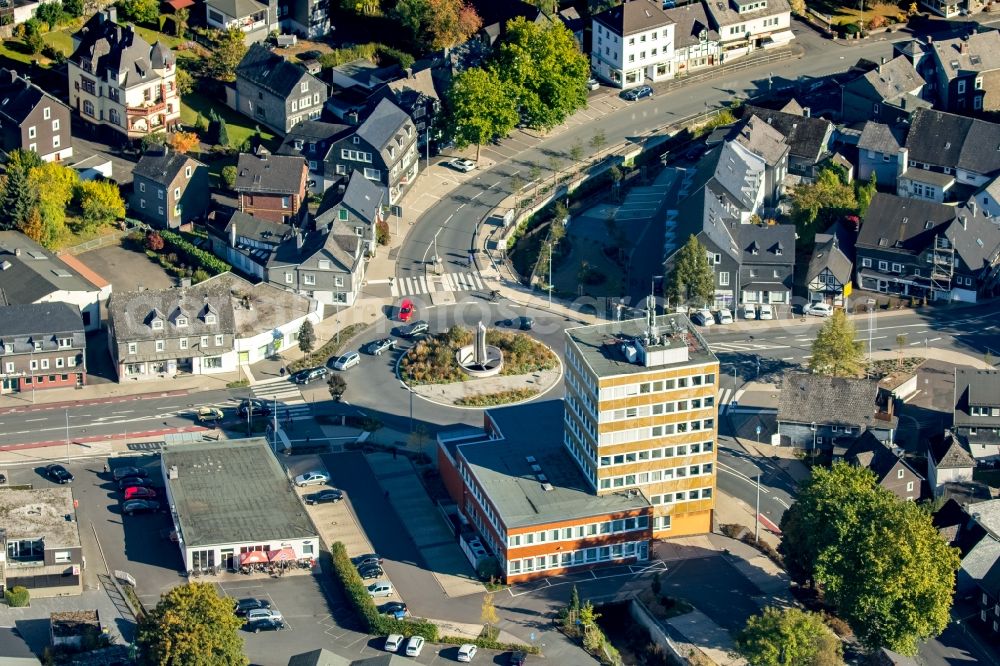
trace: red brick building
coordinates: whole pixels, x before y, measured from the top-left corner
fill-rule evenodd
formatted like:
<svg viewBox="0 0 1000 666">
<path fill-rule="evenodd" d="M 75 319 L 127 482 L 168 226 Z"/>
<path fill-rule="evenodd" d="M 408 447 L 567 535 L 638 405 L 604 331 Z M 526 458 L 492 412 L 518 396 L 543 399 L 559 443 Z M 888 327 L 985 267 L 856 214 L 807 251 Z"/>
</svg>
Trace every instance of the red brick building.
<svg viewBox="0 0 1000 666">
<path fill-rule="evenodd" d="M 77 306 L 58 302 L 0 307 L 0 393 L 20 392 L 53 388 L 81 386 L 86 382 L 85 352 L 86 348 L 86 337 L 81 311 Z"/>
<path fill-rule="evenodd" d="M 308 168 L 305 159 L 300 156 L 271 155 L 266 149 L 261 148 L 254 154 L 240 154 L 237 165 L 237 178 L 234 188 L 239 195 L 240 210 L 255 217 L 277 223 L 299 224 L 307 213 L 306 198 Z"/>
</svg>

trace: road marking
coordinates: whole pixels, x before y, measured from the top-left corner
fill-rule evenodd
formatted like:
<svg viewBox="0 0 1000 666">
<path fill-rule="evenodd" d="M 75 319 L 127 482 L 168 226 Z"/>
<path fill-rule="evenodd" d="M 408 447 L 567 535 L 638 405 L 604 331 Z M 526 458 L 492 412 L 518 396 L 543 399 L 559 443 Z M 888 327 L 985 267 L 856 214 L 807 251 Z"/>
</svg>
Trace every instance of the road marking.
<svg viewBox="0 0 1000 666">
<path fill-rule="evenodd" d="M 25 422 L 36 422 L 49 420 L 46 418 L 38 418 L 36 419 L 25 419 L 24 423 Z"/>
<path fill-rule="evenodd" d="M 460 210 L 466 206 L 467 204 L 465 203 L 463 203 L 457 207 L 456 210 Z"/>
<path fill-rule="evenodd" d="M 794 360 L 794 357 L 783 357 L 781 360 L 785 361 Z"/>
<path fill-rule="evenodd" d="M 933 342 L 938 341 L 942 339 L 941 337 L 936 337 L 931 339 L 927 342 Z"/>
<path fill-rule="evenodd" d="M 730 474 L 748 482 L 756 486 L 756 479 L 750 477 L 720 462 L 716 462 L 721 471 L 724 471 Z M 770 490 L 762 485 L 759 490 L 765 494 L 770 494 Z"/>
</svg>

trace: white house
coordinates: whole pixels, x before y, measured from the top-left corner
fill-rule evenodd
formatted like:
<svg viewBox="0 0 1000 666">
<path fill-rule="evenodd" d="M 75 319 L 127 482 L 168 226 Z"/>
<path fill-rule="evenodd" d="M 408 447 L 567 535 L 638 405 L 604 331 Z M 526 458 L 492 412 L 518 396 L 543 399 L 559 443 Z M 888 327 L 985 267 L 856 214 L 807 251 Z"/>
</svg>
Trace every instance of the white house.
<svg viewBox="0 0 1000 666">
<path fill-rule="evenodd" d="M 962 444 L 962 442 L 950 432 L 946 430 L 942 435 L 936 436 L 930 440 L 927 451 L 928 471 L 928 482 L 934 495 L 938 496 L 945 485 L 949 483 L 964 483 L 973 481 L 973 471 L 976 465 L 975 460 Z"/>
<path fill-rule="evenodd" d="M 772 48 L 785 45 L 795 37 L 790 29 L 790 6 L 786 0 L 706 0 L 705 5 L 709 15 L 711 25 L 718 33 L 721 44 L 723 62 L 746 55 L 758 49 Z"/>
<path fill-rule="evenodd" d="M 248 44 L 262 41 L 266 39 L 276 21 L 276 17 L 266 4 L 252 0 L 206 0 L 205 6 L 206 16 L 206 22 L 209 27 L 221 30 L 227 30 L 234 27 L 239 29 L 245 34 L 245 40 Z"/>
<path fill-rule="evenodd" d="M 675 32 L 674 21 L 663 11 L 661 3 L 650 0 L 628 0 L 622 4 L 599 14 L 592 19 L 592 39 L 591 66 L 596 75 L 621 88 L 632 88 L 643 84 L 648 80 L 653 82 L 674 78 L 674 64 Z"/>
</svg>

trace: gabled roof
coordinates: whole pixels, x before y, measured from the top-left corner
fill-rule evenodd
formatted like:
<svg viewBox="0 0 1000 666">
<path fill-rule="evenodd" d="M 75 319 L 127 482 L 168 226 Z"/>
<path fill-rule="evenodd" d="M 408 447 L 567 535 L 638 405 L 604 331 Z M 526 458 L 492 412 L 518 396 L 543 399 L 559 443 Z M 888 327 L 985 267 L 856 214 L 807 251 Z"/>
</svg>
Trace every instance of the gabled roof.
<svg viewBox="0 0 1000 666">
<path fill-rule="evenodd" d="M 270 92 L 283 99 L 287 97 L 297 90 L 300 82 L 305 78 L 309 79 L 310 87 L 309 92 L 321 91 L 322 102 L 327 98 L 327 88 L 325 83 L 308 73 L 304 66 L 290 61 L 274 53 L 262 44 L 256 43 L 251 45 L 236 69 L 236 76 Z"/>
<path fill-rule="evenodd" d="M 818 161 L 827 149 L 827 145 L 834 126 L 827 120 L 820 118 L 797 115 L 750 105 L 745 105 L 744 110 L 744 115 L 756 115 L 772 126 L 785 136 L 792 156 L 813 161 Z"/>
<path fill-rule="evenodd" d="M 899 197 L 891 194 L 876 193 L 873 198 L 864 218 L 857 241 L 857 247 L 918 254 L 926 249 L 938 233 L 942 232 L 955 217 L 954 207 L 923 200 Z"/>
<path fill-rule="evenodd" d="M 909 59 L 903 56 L 899 56 L 889 61 L 879 65 L 844 86 L 850 88 L 857 87 L 863 81 L 869 85 L 884 102 L 891 103 L 906 94 L 918 89 L 926 83 L 923 78 L 919 75 Z"/>
<path fill-rule="evenodd" d="M 719 27 L 747 22 L 753 19 L 789 12 L 791 8 L 786 0 L 770 0 L 760 9 L 742 12 L 737 11 L 729 0 L 706 0 L 706 4 L 714 22 Z"/>
<path fill-rule="evenodd" d="M 930 109 L 920 109 L 914 115 L 906 142 L 910 160 L 935 166 L 957 168 L 984 175 L 993 175 L 1000 172 L 1000 125 L 982 120 L 947 113 Z"/>
<path fill-rule="evenodd" d="M 371 224 L 375 222 L 379 212 L 379 208 L 383 201 L 385 192 L 384 188 L 362 175 L 360 171 L 355 170 L 349 181 L 342 200 L 342 205 L 352 211 L 362 219 Z"/>
<path fill-rule="evenodd" d="M 264 149 L 259 149 L 256 154 L 242 153 L 238 157 L 236 182 L 234 188 L 237 192 L 250 192 L 295 194 L 301 190 L 307 168 L 306 160 L 298 155 L 272 155 Z"/>
<path fill-rule="evenodd" d="M 287 666 L 352 666 L 351 660 L 335 654 L 326 649 L 321 648 L 304 653 L 293 655 L 289 660 Z"/>
<path fill-rule="evenodd" d="M 129 292 L 114 292 L 108 304 L 109 333 L 116 342 L 147 340 L 177 336 L 195 336 L 211 334 L 234 333 L 235 326 L 229 288 L 220 282 L 211 279 L 205 283 L 189 287 Z M 176 327 L 176 316 L 168 320 L 166 316 L 180 309 L 188 319 L 186 327 Z M 163 330 L 152 329 L 151 322 L 156 318 L 164 320 Z M 216 314 L 217 320 L 215 324 L 210 324 L 205 320 L 208 313 Z"/>
<path fill-rule="evenodd" d="M 1000 427 L 1000 417 L 985 415 L 972 415 L 970 407 L 975 406 L 979 407 L 1000 408 L 1000 370 L 992 370 L 965 368 L 960 367 L 955 369 L 955 383 L 954 394 L 956 403 L 953 415 L 953 423 L 955 427 Z"/>
<path fill-rule="evenodd" d="M 974 518 L 979 525 L 996 538 L 1000 539 L 1000 499 L 993 499 L 971 504 L 966 507 L 966 511 Z"/>
<path fill-rule="evenodd" d="M 875 425 L 876 403 L 878 384 L 877 380 L 839 378 L 816 374 L 798 373 L 788 373 L 784 378 L 777 418 L 778 422 L 808 423 L 857 427 Z"/>
<path fill-rule="evenodd" d="M 775 166 L 790 151 L 784 135 L 764 120 L 755 115 L 751 115 L 734 125 L 726 140 L 738 142 L 752 152 L 763 158 L 769 166 Z"/>
<path fill-rule="evenodd" d="M 956 212 L 956 219 L 945 229 L 945 235 L 954 247 L 957 254 L 970 270 L 977 271 L 995 264 L 1000 248 L 1000 226 L 994 218 L 987 217 L 983 208 L 972 203 L 959 207 Z"/>
<path fill-rule="evenodd" d="M 950 431 L 946 430 L 944 433 L 933 436 L 930 440 L 928 446 L 928 453 L 938 469 L 959 469 L 975 467 L 976 463 L 971 455 L 962 444 Z"/>
<path fill-rule="evenodd" d="M 736 224 L 731 226 L 732 233 L 737 239 L 742 248 L 741 265 L 783 265 L 790 266 L 794 264 L 795 254 L 795 226 L 790 224 Z"/>
<path fill-rule="evenodd" d="M 916 478 L 921 479 L 925 478 L 915 470 L 905 459 L 894 454 L 890 448 L 878 440 L 871 431 L 865 431 L 847 450 L 844 455 L 845 461 L 855 465 L 869 468 L 875 475 L 880 485 L 899 464 L 904 465 Z"/>
<path fill-rule="evenodd" d="M 59 104 L 65 108 L 65 104 L 26 79 L 18 75 L 15 70 L 0 69 L 0 122 L 9 122 L 19 126 L 35 108 L 44 100 L 49 104 Z"/>
<path fill-rule="evenodd" d="M 119 72 L 125 72 L 124 87 L 130 87 L 159 80 L 161 76 L 152 70 L 174 65 L 174 57 L 170 50 L 159 43 L 153 48 L 140 36 L 131 25 L 121 25 L 115 22 L 116 12 L 112 7 L 93 15 L 73 37 L 80 42 L 70 58 L 74 63 L 82 63 L 83 69 L 95 72 L 103 80 L 118 79 Z M 85 63 L 93 63 L 91 68 Z"/>
<path fill-rule="evenodd" d="M 905 143 L 906 133 L 905 129 L 899 127 L 891 128 L 885 124 L 869 121 L 863 127 L 858 143 L 859 150 L 869 150 L 883 154 L 896 155 Z"/>
<path fill-rule="evenodd" d="M 662 3 L 654 0 L 631 0 L 607 10 L 593 17 L 594 21 L 600 23 L 616 34 L 625 36 L 646 31 L 673 24 L 673 19 L 662 9 Z"/>
<path fill-rule="evenodd" d="M 50 251 L 43 248 L 34 241 L 17 231 L 0 231 L 0 301 L 11 305 L 34 303 L 58 291 L 75 292 L 98 292 L 105 284 L 97 285 L 75 268 Z"/>
<path fill-rule="evenodd" d="M 938 69 L 947 79 L 952 79 L 962 74 L 1000 69 L 1000 32 L 989 30 L 952 39 L 936 40 L 931 44 L 938 62 Z"/>
<path fill-rule="evenodd" d="M 711 24 L 704 5 L 701 1 L 664 10 L 667 17 L 675 23 L 675 46 L 681 48 L 701 43 L 701 36 L 704 31 L 707 42 L 718 41 L 719 35 Z"/>
<path fill-rule="evenodd" d="M 61 302 L 44 302 L 27 304 L 0 306 L 0 337 L 26 336 L 43 334 L 49 336 L 67 333 L 84 332 L 81 312 L 78 306 Z"/>
<path fill-rule="evenodd" d="M 403 69 L 397 64 L 386 66 L 380 66 L 365 57 L 332 68 L 335 72 L 353 81 L 358 85 L 370 90 L 387 83 L 395 81 L 403 75 Z"/>
<path fill-rule="evenodd" d="M 154 182 L 167 186 L 188 164 L 193 168 L 206 166 L 193 158 L 165 147 L 160 149 L 152 149 L 146 152 L 133 168 L 134 175 L 142 176 Z"/>
<path fill-rule="evenodd" d="M 807 284 L 821 274 L 827 268 L 842 285 L 850 282 L 853 267 L 852 263 L 841 250 L 836 236 L 831 234 L 816 234 L 814 249 L 807 269 L 806 280 Z"/>
<path fill-rule="evenodd" d="M 253 0 L 206 0 L 206 5 L 216 9 L 233 18 L 241 19 L 258 12 L 267 11 L 267 5 Z"/>
<path fill-rule="evenodd" d="M 412 120 L 401 109 L 388 99 L 383 99 L 357 129 L 356 134 L 371 145 L 381 152 L 388 147 L 389 142 L 403 131 L 404 127 L 409 123 L 412 131 Z"/>
</svg>

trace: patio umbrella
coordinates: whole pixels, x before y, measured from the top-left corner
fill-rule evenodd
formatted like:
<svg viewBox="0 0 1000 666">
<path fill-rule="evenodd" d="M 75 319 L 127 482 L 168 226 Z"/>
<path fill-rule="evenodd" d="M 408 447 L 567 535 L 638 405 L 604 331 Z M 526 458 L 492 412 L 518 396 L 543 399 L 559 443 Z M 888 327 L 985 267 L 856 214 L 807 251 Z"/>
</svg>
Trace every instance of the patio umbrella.
<svg viewBox="0 0 1000 666">
<path fill-rule="evenodd" d="M 279 550 L 273 550 L 268 552 L 268 558 L 270 562 L 281 562 L 292 561 L 296 559 L 295 553 L 293 549 L 286 547 Z"/>
<path fill-rule="evenodd" d="M 240 565 L 262 563 L 268 563 L 268 555 L 263 551 L 248 551 L 240 555 Z"/>
</svg>

